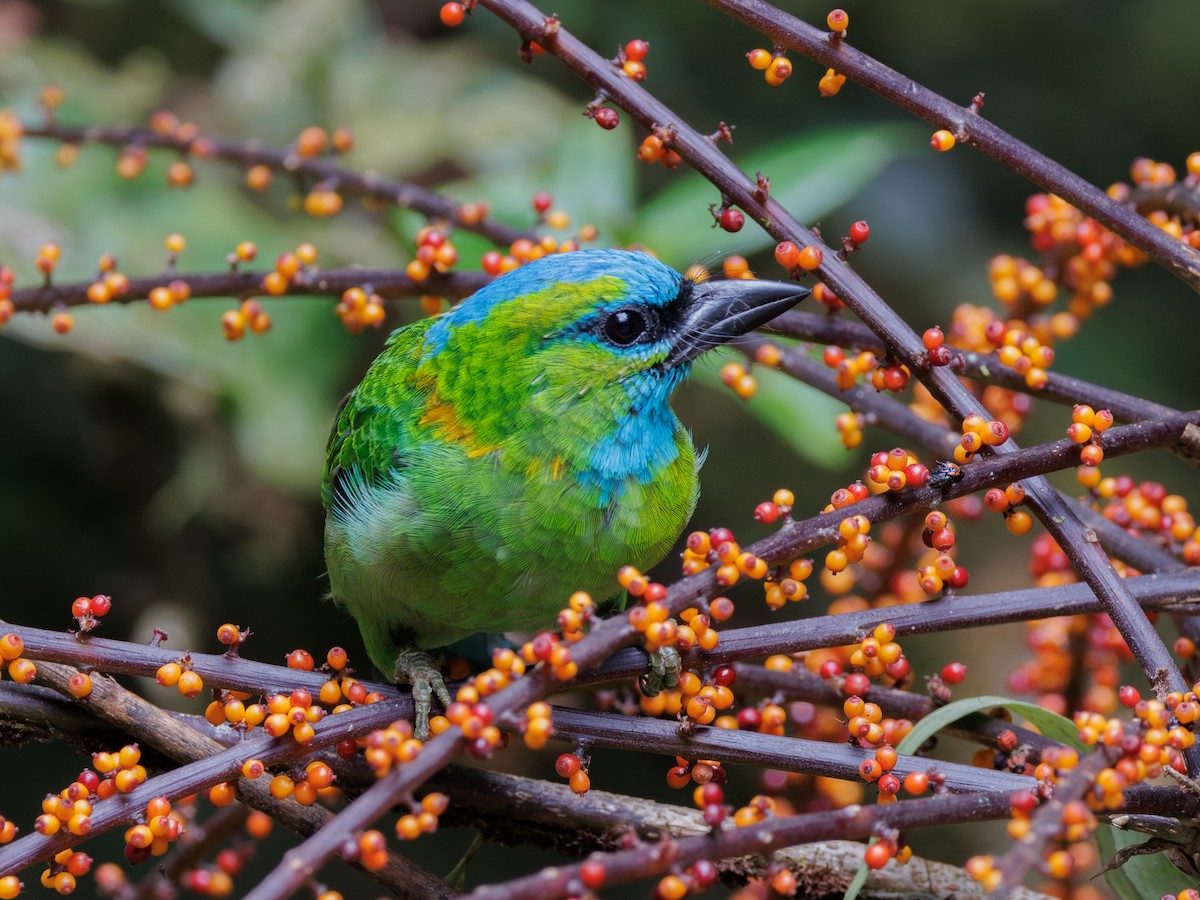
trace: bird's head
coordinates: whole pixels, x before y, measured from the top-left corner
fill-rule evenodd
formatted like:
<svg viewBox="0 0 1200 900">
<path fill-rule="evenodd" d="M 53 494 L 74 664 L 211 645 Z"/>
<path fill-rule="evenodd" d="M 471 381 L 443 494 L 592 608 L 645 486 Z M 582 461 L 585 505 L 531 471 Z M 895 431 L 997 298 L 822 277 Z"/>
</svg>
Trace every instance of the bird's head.
<svg viewBox="0 0 1200 900">
<path fill-rule="evenodd" d="M 421 371 L 436 375 L 438 395 L 455 406 L 459 418 L 468 421 L 480 446 L 499 445 L 502 434 L 517 434 L 523 439 L 549 442 L 548 450 L 562 456 L 565 444 L 590 445 L 617 438 L 623 446 L 635 441 L 633 436 L 620 437 L 621 429 L 645 432 L 669 444 L 675 423 L 667 401 L 697 356 L 768 321 L 810 293 L 795 284 L 754 280 L 712 280 L 695 283 L 646 253 L 617 250 L 586 250 L 544 257 L 497 279 L 431 325 L 425 338 Z"/>
</svg>

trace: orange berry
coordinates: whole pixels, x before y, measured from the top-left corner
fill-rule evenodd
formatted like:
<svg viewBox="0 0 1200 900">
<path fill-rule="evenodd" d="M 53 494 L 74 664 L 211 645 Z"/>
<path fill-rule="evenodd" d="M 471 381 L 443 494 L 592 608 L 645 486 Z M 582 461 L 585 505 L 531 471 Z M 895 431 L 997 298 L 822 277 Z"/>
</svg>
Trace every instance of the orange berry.
<svg viewBox="0 0 1200 900">
<path fill-rule="evenodd" d="M 800 250 L 799 256 L 797 261 L 799 266 L 806 271 L 811 271 L 816 269 L 821 265 L 823 258 L 823 254 L 820 248 L 810 245 Z"/>
<path fill-rule="evenodd" d="M 953 148 L 956 142 L 954 135 L 950 131 L 942 129 L 937 131 L 932 135 L 930 143 L 933 148 L 940 152 L 944 152 Z"/>
<path fill-rule="evenodd" d="M 746 54 L 747 59 L 752 68 L 759 70 L 766 70 L 771 64 L 773 57 L 769 50 L 757 48 Z"/>
</svg>

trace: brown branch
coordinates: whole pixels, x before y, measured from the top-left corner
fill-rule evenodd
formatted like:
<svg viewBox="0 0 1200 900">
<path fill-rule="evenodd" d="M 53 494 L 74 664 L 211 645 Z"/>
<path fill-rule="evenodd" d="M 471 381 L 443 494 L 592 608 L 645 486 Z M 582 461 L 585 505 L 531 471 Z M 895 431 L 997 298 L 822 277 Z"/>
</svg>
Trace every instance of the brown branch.
<svg viewBox="0 0 1200 900">
<path fill-rule="evenodd" d="M 612 853 L 592 855 L 591 861 L 599 862 L 604 868 L 604 889 L 683 868 L 698 861 L 752 854 L 765 854 L 780 848 L 819 841 L 870 837 L 880 826 L 907 830 L 928 825 L 984 821 L 1006 817 L 1009 810 L 1009 793 L 1002 791 L 984 793 L 940 796 L 876 806 L 856 805 L 839 810 L 768 819 L 751 827 L 722 829 L 712 833 L 678 840 L 666 840 Z M 547 868 L 535 874 L 500 884 L 482 886 L 469 895 L 474 900 L 552 900 L 581 892 L 580 864 Z"/>
<path fill-rule="evenodd" d="M 1118 420 L 1130 422 L 1173 415 L 1178 410 L 1107 387 L 1051 371 L 1047 373 L 1048 381 L 1044 388 L 1029 388 L 1023 375 L 999 362 L 995 355 L 957 351 L 963 362 L 961 374 L 973 380 L 1008 388 L 1063 404 L 1087 403 L 1097 409 L 1108 408 Z M 887 352 L 884 343 L 866 326 L 845 319 L 796 310 L 792 310 L 773 320 L 765 330 L 785 336 L 873 352 L 879 354 Z"/>
<path fill-rule="evenodd" d="M 457 271 L 434 275 L 424 282 L 416 282 L 400 270 L 351 268 L 338 269 L 308 269 L 299 274 L 288 286 L 285 296 L 339 296 L 350 288 L 369 285 L 374 292 L 385 298 L 430 294 L 458 298 L 468 296 L 491 281 L 492 277 L 481 272 Z M 176 280 L 189 285 L 191 299 L 210 297 L 265 297 L 263 278 L 268 272 L 239 270 L 235 272 L 188 274 L 173 273 L 130 279 L 128 290 L 108 302 L 123 304 L 146 299 L 152 290 Z M 17 312 L 46 312 L 58 307 L 91 306 L 86 292 L 91 281 L 17 289 L 10 296 Z"/>
<path fill-rule="evenodd" d="M 218 140 L 204 135 L 183 139 L 142 128 L 128 127 L 73 126 L 50 123 L 23 126 L 23 136 L 33 138 L 48 138 L 72 144 L 98 143 L 120 147 L 135 146 L 167 149 L 186 154 L 201 146 L 204 158 L 215 158 L 244 166 L 265 165 L 274 170 L 307 179 L 314 183 L 330 183 L 340 193 L 385 200 L 401 207 L 415 210 L 433 221 L 443 221 L 479 234 L 506 248 L 520 238 L 537 239 L 533 231 L 513 228 L 486 216 L 476 221 L 462 221 L 460 204 L 413 183 L 388 179 L 372 172 L 360 173 L 339 165 L 328 157 L 302 156 L 293 150 L 282 151 L 263 148 L 254 141 L 240 143 Z"/>
<path fill-rule="evenodd" d="M 926 602 L 828 615 L 755 627 L 721 631 L 720 642 L 712 651 L 690 651 L 684 655 L 684 666 L 695 670 L 735 661 L 857 643 L 883 621 L 895 626 L 897 638 L 1056 616 L 1100 612 L 1104 607 L 1088 586 L 1081 582 L 1047 588 L 1034 588 L 975 595 L 959 595 Z M 1190 569 L 1181 572 L 1158 573 L 1127 579 L 1127 587 L 1146 611 L 1170 608 L 1195 610 L 1200 583 L 1200 570 Z M 628 649 L 615 654 L 596 669 L 582 672 L 578 682 L 605 681 L 645 671 L 646 660 L 644 650 Z"/>
<path fill-rule="evenodd" d="M 588 712 L 554 707 L 555 740 L 674 756 L 690 759 L 717 759 L 723 764 L 750 765 L 804 774 L 856 781 L 859 764 L 866 759 L 874 759 L 875 751 L 849 745 L 712 727 L 697 727 L 691 734 L 681 735 L 676 721 L 627 716 L 611 713 Z M 925 758 L 900 755 L 893 771 L 900 778 L 911 772 L 926 772 L 933 766 L 946 777 L 946 788 L 959 793 L 1030 789 L 1037 783 L 1031 777 L 938 760 L 934 763 Z"/>
<path fill-rule="evenodd" d="M 778 47 L 792 49 L 866 87 L 889 102 L 936 126 L 951 131 L 959 143 L 967 144 L 1049 192 L 1058 195 L 1135 246 L 1196 291 L 1200 291 L 1200 253 L 1149 222 L 1132 209 L 1111 199 L 1106 193 L 980 116 L 974 108 L 957 105 L 846 43 L 761 0 L 706 0 L 710 5 L 738 19 L 770 38 Z"/>
</svg>

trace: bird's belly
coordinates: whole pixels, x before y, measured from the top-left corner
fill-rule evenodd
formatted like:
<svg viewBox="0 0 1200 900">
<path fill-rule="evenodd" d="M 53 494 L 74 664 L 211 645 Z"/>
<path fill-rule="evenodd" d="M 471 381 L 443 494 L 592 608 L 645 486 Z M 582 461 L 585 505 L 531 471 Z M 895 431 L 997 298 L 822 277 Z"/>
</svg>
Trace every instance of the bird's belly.
<svg viewBox="0 0 1200 900">
<path fill-rule="evenodd" d="M 584 589 L 599 603 L 619 593 L 615 572 L 625 563 L 645 568 L 659 561 L 684 527 L 694 505 L 694 484 L 665 479 L 643 484 L 632 478 L 617 498 L 601 506 L 593 491 L 568 478 L 525 479 L 506 475 L 497 483 L 495 477 L 462 482 L 462 490 L 447 491 L 443 482 L 436 500 L 421 502 L 421 492 L 409 489 L 374 498 L 340 524 L 331 521 L 327 535 L 329 566 L 334 595 L 344 602 L 356 619 L 372 618 L 401 642 L 411 642 L 426 649 L 444 646 L 473 634 L 548 629 L 573 592 Z"/>
</svg>

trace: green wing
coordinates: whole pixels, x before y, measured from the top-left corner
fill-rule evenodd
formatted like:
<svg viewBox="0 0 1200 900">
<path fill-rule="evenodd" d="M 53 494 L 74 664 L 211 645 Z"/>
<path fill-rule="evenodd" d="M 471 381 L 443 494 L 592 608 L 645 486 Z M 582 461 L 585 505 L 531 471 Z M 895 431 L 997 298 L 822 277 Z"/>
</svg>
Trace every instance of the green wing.
<svg viewBox="0 0 1200 900">
<path fill-rule="evenodd" d="M 372 365 L 361 382 L 341 403 L 327 445 L 321 499 L 327 512 L 332 512 L 357 482 L 362 486 L 376 485 L 407 465 L 406 454 L 414 452 L 421 438 L 415 430 L 427 396 L 415 386 L 411 377 L 417 366 L 424 335 L 435 319 L 426 318 L 398 330 L 392 335 L 385 350 Z"/>
</svg>

